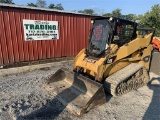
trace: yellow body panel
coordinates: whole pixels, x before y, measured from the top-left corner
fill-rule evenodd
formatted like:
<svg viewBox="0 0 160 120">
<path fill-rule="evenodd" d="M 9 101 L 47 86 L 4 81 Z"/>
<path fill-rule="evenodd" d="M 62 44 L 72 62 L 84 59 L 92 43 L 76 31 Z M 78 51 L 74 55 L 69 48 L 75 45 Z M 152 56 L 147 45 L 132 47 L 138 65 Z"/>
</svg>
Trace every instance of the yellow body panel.
<svg viewBox="0 0 160 120">
<path fill-rule="evenodd" d="M 106 53 L 106 55 L 105 56 L 98 59 L 96 58 L 87 58 L 90 60 L 88 61 L 85 60 L 87 57 L 85 53 L 85 49 L 81 50 L 74 60 L 74 69 L 75 71 L 77 67 L 83 68 L 83 72 L 88 75 L 91 76 L 92 76 L 97 80 L 101 82 L 108 76 L 114 73 L 123 68 L 131 63 L 137 63 L 142 65 L 145 66 L 146 69 L 149 69 L 149 65 L 150 61 L 149 59 L 146 63 L 143 59 L 147 56 L 151 56 L 152 47 L 150 43 L 152 38 L 152 33 L 142 38 L 137 38 L 126 44 L 118 48 L 118 45 L 114 44 L 111 44 L 110 47 L 110 52 Z M 116 56 L 116 58 L 114 62 L 108 64 L 104 64 L 105 61 L 114 56 Z"/>
</svg>

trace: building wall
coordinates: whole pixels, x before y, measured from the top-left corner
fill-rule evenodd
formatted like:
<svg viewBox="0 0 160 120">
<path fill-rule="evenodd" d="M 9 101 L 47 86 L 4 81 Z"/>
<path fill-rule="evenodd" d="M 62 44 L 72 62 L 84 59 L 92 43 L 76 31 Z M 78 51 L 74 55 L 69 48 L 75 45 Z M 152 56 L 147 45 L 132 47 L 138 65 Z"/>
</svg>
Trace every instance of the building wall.
<svg viewBox="0 0 160 120">
<path fill-rule="evenodd" d="M 75 56 L 79 51 L 87 46 L 88 41 L 88 37 L 91 26 L 91 21 L 92 16 L 75 14 L 69 13 L 56 12 L 50 11 L 38 10 L 22 8 L 11 7 L 1 6 L 0 9 L 0 65 L 12 64 L 16 62 L 29 61 L 33 61 L 50 58 L 55 58 L 67 56 Z M 30 41 L 26 41 L 24 40 L 23 19 L 40 20 L 54 21 L 58 21 L 59 29 L 59 40 L 44 40 Z"/>
</svg>

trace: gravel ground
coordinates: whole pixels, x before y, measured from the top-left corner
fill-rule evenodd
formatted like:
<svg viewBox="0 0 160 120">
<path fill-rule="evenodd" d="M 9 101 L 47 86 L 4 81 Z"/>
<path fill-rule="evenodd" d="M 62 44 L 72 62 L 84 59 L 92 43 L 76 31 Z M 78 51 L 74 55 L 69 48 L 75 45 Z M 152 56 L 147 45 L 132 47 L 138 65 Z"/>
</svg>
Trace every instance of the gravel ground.
<svg viewBox="0 0 160 120">
<path fill-rule="evenodd" d="M 80 117 L 75 116 L 69 113 L 65 108 L 55 97 L 50 95 L 42 86 L 45 80 L 48 78 L 56 71 L 61 67 L 66 67 L 71 68 L 72 64 L 68 63 L 67 65 L 61 65 L 56 67 L 46 68 L 40 70 L 36 70 L 31 72 L 11 75 L 8 76 L 0 77 L 0 120 L 19 120 L 38 119 L 48 120 L 52 119 L 59 120 L 73 120 L 71 119 L 78 120 L 129 120 L 127 119 L 134 120 L 139 120 L 143 119 L 145 120 L 149 120 L 153 119 L 158 120 L 160 119 L 160 76 L 150 72 L 151 79 L 152 79 L 148 86 L 145 86 L 139 89 L 119 97 L 113 97 L 107 94 L 106 95 L 107 103 L 96 107 L 84 115 Z M 154 72 L 154 70 L 152 67 L 151 71 Z M 154 56 L 153 62 L 155 58 Z M 151 63 L 154 65 L 156 64 Z"/>
</svg>

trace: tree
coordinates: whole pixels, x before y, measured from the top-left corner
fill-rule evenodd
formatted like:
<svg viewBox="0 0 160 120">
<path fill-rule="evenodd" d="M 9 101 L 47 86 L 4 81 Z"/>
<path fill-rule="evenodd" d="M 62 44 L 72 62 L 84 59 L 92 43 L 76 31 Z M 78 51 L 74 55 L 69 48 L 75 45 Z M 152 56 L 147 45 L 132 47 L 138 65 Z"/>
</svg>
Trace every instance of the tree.
<svg viewBox="0 0 160 120">
<path fill-rule="evenodd" d="M 117 17 L 121 18 L 122 16 L 121 11 L 122 10 L 118 8 L 114 10 L 113 10 L 111 14 L 112 14 L 113 17 Z"/>
<path fill-rule="evenodd" d="M 93 9 L 86 9 L 78 11 L 80 13 L 82 13 L 92 15 L 97 15 Z"/>
<path fill-rule="evenodd" d="M 63 6 L 60 4 L 54 5 L 56 4 L 51 4 L 47 7 L 51 9 L 64 10 Z"/>
<path fill-rule="evenodd" d="M 110 13 L 105 13 L 101 16 L 107 17 L 111 17 L 113 15 Z"/>
<path fill-rule="evenodd" d="M 4 3 L 11 4 L 15 4 L 11 1 L 13 0 L 0 0 L 0 3 Z"/>
<path fill-rule="evenodd" d="M 44 0 L 37 0 L 36 6 L 37 5 L 38 7 L 45 8 L 46 6 L 46 1 Z"/>
<path fill-rule="evenodd" d="M 28 3 L 27 6 L 37 7 L 37 5 L 33 3 Z"/>
<path fill-rule="evenodd" d="M 129 14 L 125 15 L 122 15 L 122 18 L 133 21 L 136 21 L 137 20 L 137 16 L 134 14 Z"/>
<path fill-rule="evenodd" d="M 155 28 L 156 32 L 156 35 L 160 36 L 160 4 L 155 4 L 157 5 L 152 6 L 151 11 L 146 12 L 143 16 L 139 16 L 139 20 L 142 26 L 143 25 L 145 27 L 150 27 Z"/>
<path fill-rule="evenodd" d="M 55 4 L 50 4 L 48 7 L 48 8 L 53 9 L 55 8 Z"/>
<path fill-rule="evenodd" d="M 123 16 L 121 13 L 121 9 L 118 8 L 114 10 L 110 13 L 106 13 L 101 16 L 106 16 L 110 17 L 110 16 L 122 18 Z"/>
<path fill-rule="evenodd" d="M 64 10 L 64 9 L 61 4 L 57 4 L 55 7 L 55 9 L 60 10 Z"/>
</svg>

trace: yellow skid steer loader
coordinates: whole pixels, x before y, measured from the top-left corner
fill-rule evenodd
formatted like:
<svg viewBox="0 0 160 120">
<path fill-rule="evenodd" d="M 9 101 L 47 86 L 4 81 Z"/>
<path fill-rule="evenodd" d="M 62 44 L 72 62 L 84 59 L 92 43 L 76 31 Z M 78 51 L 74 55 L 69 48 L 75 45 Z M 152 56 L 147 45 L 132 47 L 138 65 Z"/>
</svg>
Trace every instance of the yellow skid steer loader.
<svg viewBox="0 0 160 120">
<path fill-rule="evenodd" d="M 73 71 L 68 70 L 70 69 L 62 68 L 60 69 L 47 80 L 44 86 L 51 94 L 56 95 L 56 98 L 70 111 L 76 115 L 81 115 L 88 111 L 96 105 L 104 103 L 106 100 L 105 91 L 115 96 L 123 95 L 128 92 L 139 88 L 147 84 L 149 80 L 149 76 L 148 72 L 150 67 L 150 62 L 152 54 L 152 46 L 151 44 L 154 32 L 154 30 L 144 37 L 143 38 L 137 37 L 136 30 L 137 32 L 137 23 L 128 20 L 112 17 L 108 17 L 104 18 L 100 18 L 92 19 L 93 25 L 89 38 L 88 47 L 81 50 L 75 58 L 74 61 Z"/>
</svg>

